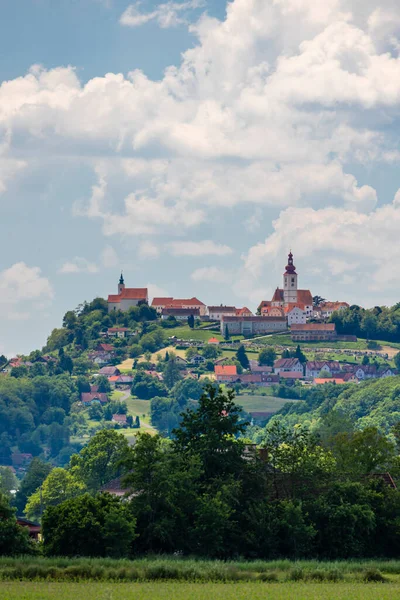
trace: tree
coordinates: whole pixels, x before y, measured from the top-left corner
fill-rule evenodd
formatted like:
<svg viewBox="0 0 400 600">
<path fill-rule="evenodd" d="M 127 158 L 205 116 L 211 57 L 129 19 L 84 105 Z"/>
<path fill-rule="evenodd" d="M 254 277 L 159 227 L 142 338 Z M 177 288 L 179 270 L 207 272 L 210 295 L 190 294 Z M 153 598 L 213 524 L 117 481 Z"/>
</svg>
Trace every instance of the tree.
<svg viewBox="0 0 400 600">
<path fill-rule="evenodd" d="M 239 361 L 243 368 L 244 369 L 249 369 L 250 364 L 245 349 L 244 345 L 240 345 L 236 353 L 237 360 Z"/>
<path fill-rule="evenodd" d="M 258 360 L 260 366 L 273 366 L 276 359 L 276 353 L 273 347 L 272 346 L 268 346 L 266 347 L 260 351 L 259 355 Z"/>
<path fill-rule="evenodd" d="M 104 415 L 103 409 L 101 405 L 97 404 L 92 404 L 89 408 L 88 415 L 89 413 L 89 418 L 93 420 L 100 421 L 103 419 Z"/>
<path fill-rule="evenodd" d="M 33 554 L 35 551 L 33 544 L 29 538 L 28 531 L 19 526 L 18 526 L 15 514 L 15 509 L 10 508 L 9 500 L 4 494 L 0 493 L 0 556 L 22 555 L 27 554 Z"/>
<path fill-rule="evenodd" d="M 300 345 L 297 345 L 296 349 L 295 354 L 294 356 L 303 364 L 307 362 L 307 358 L 300 348 Z"/>
<path fill-rule="evenodd" d="M 38 489 L 29 497 L 25 508 L 25 512 L 30 519 L 40 519 L 45 509 L 49 506 L 55 506 L 68 499 L 78 496 L 85 492 L 85 484 L 70 471 L 57 467 L 52 470 L 44 481 L 42 486 Z"/>
<path fill-rule="evenodd" d="M 165 385 L 170 389 L 181 379 L 181 375 L 179 367 L 177 363 L 175 355 L 171 354 L 168 361 L 165 366 L 163 371 L 164 381 Z"/>
<path fill-rule="evenodd" d="M 396 369 L 400 371 L 400 352 L 394 356 L 394 360 L 396 368 Z"/>
<path fill-rule="evenodd" d="M 135 375 L 132 386 L 131 391 L 132 395 L 136 396 L 141 399 L 149 400 L 157 396 L 166 396 L 168 393 L 166 386 L 156 378 L 143 372 L 142 370 L 138 370 Z"/>
<path fill-rule="evenodd" d="M 43 483 L 49 474 L 52 468 L 50 464 L 43 461 L 36 457 L 31 462 L 15 496 L 15 505 L 17 508 L 18 514 L 22 514 L 27 502 L 28 497 L 32 495 Z"/>
<path fill-rule="evenodd" d="M 220 352 L 217 346 L 210 344 L 204 347 L 202 351 L 202 355 L 207 359 L 214 359 L 218 358 Z"/>
<path fill-rule="evenodd" d="M 224 334 L 224 339 L 227 341 L 231 340 L 230 339 L 229 329 L 227 324 L 225 325 Z"/>
<path fill-rule="evenodd" d="M 362 365 L 364 365 L 365 366 L 370 364 L 370 360 L 368 356 L 368 355 L 365 354 L 363 357 L 362 361 Z"/>
<path fill-rule="evenodd" d="M 140 420 L 140 418 L 138 414 L 135 419 L 135 421 L 134 428 L 139 429 L 140 429 L 141 425 Z"/>
<path fill-rule="evenodd" d="M 193 357 L 197 355 L 198 354 L 198 350 L 196 347 L 192 346 L 188 348 L 187 349 L 185 353 L 186 360 L 191 361 Z"/>
<path fill-rule="evenodd" d="M 81 451 L 80 453 L 72 456 L 70 461 L 71 471 L 79 480 L 83 482 L 89 491 L 94 492 L 98 491 L 100 487 L 121 474 L 121 462 L 125 457 L 129 448 L 129 444 L 125 436 L 113 430 L 102 430 L 97 433 Z"/>
<path fill-rule="evenodd" d="M 96 379 L 96 384 L 98 387 L 98 391 L 102 393 L 111 393 L 111 387 L 110 383 L 107 378 L 103 374 Z"/>
<path fill-rule="evenodd" d="M 315 306 L 319 306 L 325 302 L 326 300 L 322 297 L 317 295 L 313 297 L 313 305 Z"/>
<path fill-rule="evenodd" d="M 12 491 L 14 494 L 18 487 L 18 481 L 10 467 L 0 466 L 0 493 L 4 494 L 7 498 L 12 499 Z"/>
<path fill-rule="evenodd" d="M 189 400 L 199 400 L 203 392 L 203 387 L 202 383 L 198 380 L 190 378 L 188 379 L 182 379 L 175 384 L 171 391 L 171 395 L 175 398 L 180 406 L 185 406 Z"/>
<path fill-rule="evenodd" d="M 191 315 L 187 317 L 188 325 L 191 329 L 194 329 L 195 325 L 195 320 L 193 315 Z"/>
<path fill-rule="evenodd" d="M 132 551 L 132 545 L 136 536 L 135 531 L 135 520 L 132 515 L 130 505 L 109 494 L 100 494 L 93 497 L 87 493 L 79 497 L 68 500 L 57 506 L 48 508 L 43 517 L 43 527 L 44 553 L 49 556 L 81 556 L 121 558 L 130 556 Z"/>
<path fill-rule="evenodd" d="M 225 394 L 218 388 L 208 384 L 199 400 L 198 408 L 194 410 L 190 409 L 183 413 L 180 427 L 172 432 L 175 437 L 174 446 L 179 453 L 190 456 L 197 456 L 204 470 L 206 478 L 218 476 L 229 473 L 238 473 L 242 465 L 243 457 L 243 443 L 236 438 L 244 433 L 248 424 L 241 421 L 241 410 L 234 402 L 234 393 L 231 389 Z"/>
</svg>

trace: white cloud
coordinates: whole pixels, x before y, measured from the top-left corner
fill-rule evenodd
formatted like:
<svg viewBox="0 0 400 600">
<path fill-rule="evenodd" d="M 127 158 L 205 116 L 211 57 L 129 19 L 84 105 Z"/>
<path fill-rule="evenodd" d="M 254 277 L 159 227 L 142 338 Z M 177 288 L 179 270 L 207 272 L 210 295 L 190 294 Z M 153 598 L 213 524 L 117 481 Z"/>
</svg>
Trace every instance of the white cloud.
<svg viewBox="0 0 400 600">
<path fill-rule="evenodd" d="M 105 268 L 113 268 L 119 265 L 120 261 L 117 253 L 114 248 L 110 245 L 107 245 L 103 250 L 101 255 L 101 259 L 102 263 Z"/>
<path fill-rule="evenodd" d="M 224 256 L 232 254 L 233 252 L 232 248 L 226 245 L 216 243 L 211 240 L 204 240 L 199 242 L 183 241 L 172 242 L 167 245 L 171 254 L 175 256 L 203 256 L 207 255 Z"/>
<path fill-rule="evenodd" d="M 8 320 L 21 321 L 25 321 L 29 319 L 34 311 L 36 316 L 37 313 L 50 304 L 54 296 L 53 288 L 49 280 L 43 276 L 39 267 L 30 267 L 23 262 L 19 262 L 0 272 L 0 323 L 6 324 Z"/>
<path fill-rule="evenodd" d="M 141 8 L 143 2 L 139 1 L 127 7 L 120 19 L 120 24 L 134 28 L 139 27 L 151 21 L 155 21 L 162 28 L 169 28 L 188 23 L 187 16 L 188 12 L 205 6 L 204 0 L 190 0 L 185 2 L 174 2 L 170 1 L 165 3 L 159 4 L 152 12 L 142 12 Z"/>
<path fill-rule="evenodd" d="M 154 297 L 170 297 L 170 295 L 168 291 L 161 287 L 156 284 L 150 283 L 149 282 L 146 286 L 148 289 L 148 291 L 150 303 Z"/>
<path fill-rule="evenodd" d="M 143 242 L 142 242 L 139 248 L 139 256 L 142 258 L 147 259 L 151 259 L 158 258 L 160 254 L 160 253 L 159 249 L 157 245 L 150 241 L 145 241 Z"/>
<path fill-rule="evenodd" d="M 196 269 L 191 275 L 191 280 L 198 282 L 231 283 L 232 281 L 233 275 L 231 270 L 222 269 L 214 266 L 209 267 L 204 267 Z"/>
<path fill-rule="evenodd" d="M 68 261 L 64 263 L 61 267 L 58 272 L 61 274 L 67 274 L 86 273 L 93 274 L 99 272 L 98 266 L 94 263 L 92 263 L 86 259 L 82 257 L 75 257 L 72 261 Z"/>
</svg>

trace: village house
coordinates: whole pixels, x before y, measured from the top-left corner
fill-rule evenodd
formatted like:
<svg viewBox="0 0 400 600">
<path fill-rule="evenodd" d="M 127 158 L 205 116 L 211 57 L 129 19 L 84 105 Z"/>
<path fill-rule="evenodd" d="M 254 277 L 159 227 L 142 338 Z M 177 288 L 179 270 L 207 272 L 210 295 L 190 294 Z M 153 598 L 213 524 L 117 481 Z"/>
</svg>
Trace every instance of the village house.
<svg viewBox="0 0 400 600">
<path fill-rule="evenodd" d="M 114 346 L 110 344 L 106 343 L 98 343 L 95 349 L 96 352 L 109 353 L 115 352 L 114 351 Z"/>
<path fill-rule="evenodd" d="M 237 316 L 237 311 L 236 307 L 232 306 L 223 306 L 222 304 L 219 306 L 207 306 L 209 318 L 212 321 L 221 321 L 223 316 Z"/>
<path fill-rule="evenodd" d="M 294 324 L 291 328 L 291 335 L 292 341 L 325 341 L 336 340 L 337 336 L 336 328 L 335 324 L 328 324 L 308 323 L 306 324 Z"/>
<path fill-rule="evenodd" d="M 106 404 L 109 400 L 109 399 L 106 393 L 96 392 L 82 392 L 81 395 L 81 401 L 83 405 L 88 406 L 89 406 L 93 404 Z"/>
<path fill-rule="evenodd" d="M 294 372 L 303 376 L 304 370 L 302 364 L 298 358 L 282 358 L 274 361 L 274 374 L 281 374 L 287 372 L 293 373 Z"/>
<path fill-rule="evenodd" d="M 121 374 L 119 369 L 117 367 L 113 366 L 105 366 L 107 367 L 102 367 L 99 371 L 99 375 L 106 376 L 104 377 L 109 377 Z"/>
<path fill-rule="evenodd" d="M 195 354 L 189 361 L 189 363 L 192 365 L 198 366 L 204 364 L 206 361 L 205 357 L 199 354 Z"/>
<path fill-rule="evenodd" d="M 321 304 L 317 307 L 314 307 L 314 318 L 325 320 L 329 319 L 335 311 L 336 312 L 341 311 L 349 308 L 349 303 L 344 302 L 335 301 L 337 302 L 325 302 Z"/>
<path fill-rule="evenodd" d="M 221 322 L 221 333 L 225 335 L 226 329 L 230 335 L 244 335 L 245 337 L 258 334 L 261 335 L 271 333 L 283 332 L 287 330 L 287 322 L 285 317 L 265 317 L 257 316 L 249 317 L 223 316 Z"/>
<path fill-rule="evenodd" d="M 129 328 L 121 327 L 112 327 L 107 330 L 107 333 L 108 337 L 116 337 L 121 339 L 126 338 L 130 334 L 130 330 Z"/>
<path fill-rule="evenodd" d="M 125 414 L 116 414 L 112 415 L 112 421 L 121 425 L 126 425 L 127 423 L 127 415 Z"/>
<path fill-rule="evenodd" d="M 280 380 L 284 380 L 286 384 L 292 384 L 299 380 L 303 379 L 303 373 L 301 373 L 297 371 L 292 371 L 288 372 L 286 371 L 282 371 L 279 375 Z"/>
<path fill-rule="evenodd" d="M 337 361 L 308 361 L 305 366 L 305 377 L 313 379 L 318 377 L 321 371 L 325 371 L 332 375 L 341 371 L 341 364 Z"/>
<path fill-rule="evenodd" d="M 29 537 L 34 541 L 39 542 L 41 538 L 41 525 L 24 517 L 17 517 L 17 524 L 21 527 L 25 528 L 28 532 Z"/>
<path fill-rule="evenodd" d="M 251 372 L 256 373 L 272 373 L 273 369 L 273 367 L 264 365 L 259 365 L 258 361 L 250 358 L 249 363 Z"/>
<path fill-rule="evenodd" d="M 206 316 L 206 305 L 195 297 L 188 299 L 175 299 L 171 297 L 157 297 L 153 299 L 151 306 L 155 309 L 157 313 L 161 315 L 165 309 L 186 309 L 191 312 L 189 313 L 194 315 L 194 311 L 198 310 L 199 317 Z"/>
<path fill-rule="evenodd" d="M 211 345 L 219 345 L 219 343 L 220 343 L 218 339 L 214 337 L 211 337 L 208 341 L 207 343 Z"/>
<path fill-rule="evenodd" d="M 106 365 L 111 361 L 114 356 L 114 353 L 108 352 L 104 352 L 94 351 L 88 353 L 88 358 L 89 360 L 97 365 L 101 366 Z"/>
<path fill-rule="evenodd" d="M 188 362 L 187 360 L 182 357 L 178 355 L 177 354 L 174 358 L 175 362 L 178 366 L 185 367 L 187 366 Z"/>
<path fill-rule="evenodd" d="M 294 324 L 306 324 L 307 316 L 305 311 L 299 305 L 295 304 L 289 304 L 285 307 L 284 311 L 288 321 L 288 325 L 291 327 Z"/>
<path fill-rule="evenodd" d="M 285 312 L 283 308 L 276 306 L 271 306 L 271 302 L 269 301 L 263 301 L 260 306 L 260 312 L 261 316 L 266 317 L 285 317 Z"/>
<path fill-rule="evenodd" d="M 133 377 L 130 375 L 119 375 L 121 376 L 116 376 L 117 378 L 114 383 L 115 387 L 118 388 L 128 388 L 132 385 L 133 381 Z M 108 379 L 112 379 L 114 378 L 110 378 Z"/>
<path fill-rule="evenodd" d="M 144 303 L 148 303 L 148 288 L 126 288 L 125 285 L 122 273 L 121 274 L 118 286 L 118 294 L 108 296 L 108 313 L 118 310 L 124 312 L 128 311 L 132 307 L 137 306 Z"/>
<path fill-rule="evenodd" d="M 214 368 L 215 378 L 218 383 L 232 383 L 238 380 L 237 368 L 236 365 L 216 365 Z"/>
</svg>

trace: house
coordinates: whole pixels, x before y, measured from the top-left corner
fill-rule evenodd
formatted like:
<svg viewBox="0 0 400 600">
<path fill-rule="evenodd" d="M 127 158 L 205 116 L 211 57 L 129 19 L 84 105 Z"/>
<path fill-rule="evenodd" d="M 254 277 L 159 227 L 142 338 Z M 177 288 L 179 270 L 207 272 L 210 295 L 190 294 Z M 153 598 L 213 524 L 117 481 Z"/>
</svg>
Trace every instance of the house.
<svg viewBox="0 0 400 600">
<path fill-rule="evenodd" d="M 198 310 L 201 317 L 206 315 L 206 305 L 195 297 L 188 299 L 175 299 L 171 297 L 168 298 L 164 297 L 157 297 L 153 299 L 151 306 L 156 310 L 158 314 L 162 314 L 165 309 L 188 309 L 190 312 L 190 314 L 194 314 L 193 311 Z"/>
<path fill-rule="evenodd" d="M 236 381 L 246 385 L 247 384 L 261 385 L 262 381 L 262 375 L 259 373 L 251 373 L 249 374 L 248 373 L 239 375 L 238 376 Z"/>
<path fill-rule="evenodd" d="M 167 307 L 162 309 L 161 316 L 162 319 L 166 319 L 170 317 L 173 317 L 178 320 L 186 320 L 190 317 L 200 318 L 200 312 L 199 308 L 191 308 Z"/>
<path fill-rule="evenodd" d="M 121 376 L 117 376 L 117 378 L 114 383 L 115 387 L 129 387 L 132 385 L 133 381 L 133 377 L 129 375 L 119 375 Z M 112 376 L 109 380 L 114 378 Z"/>
<path fill-rule="evenodd" d="M 332 375 L 341 371 L 341 364 L 337 361 L 308 361 L 305 366 L 305 376 L 312 379 L 318 377 L 321 371 L 326 371 Z"/>
<path fill-rule="evenodd" d="M 221 304 L 220 306 L 208 306 L 208 313 L 210 320 L 215 321 L 221 321 L 223 316 L 237 316 L 237 311 L 236 307 L 232 306 L 225 306 Z"/>
<path fill-rule="evenodd" d="M 347 302 L 341 302 L 337 301 L 335 302 L 325 302 L 319 305 L 320 311 L 316 311 L 319 313 L 319 318 L 326 320 L 330 318 L 334 312 L 342 311 L 350 307 Z"/>
<path fill-rule="evenodd" d="M 274 370 L 275 374 L 281 374 L 285 372 L 295 372 L 303 376 L 304 369 L 302 364 L 298 358 L 282 358 L 274 361 Z"/>
<path fill-rule="evenodd" d="M 81 395 L 81 401 L 83 405 L 88 406 L 89 406 L 93 404 L 106 404 L 109 400 L 109 399 L 106 393 L 96 392 L 82 392 Z"/>
<path fill-rule="evenodd" d="M 102 376 L 110 377 L 121 374 L 119 369 L 117 367 L 113 366 L 105 366 L 107 367 L 102 367 L 99 371 L 99 375 L 104 375 Z"/>
<path fill-rule="evenodd" d="M 284 309 L 280 307 L 271 305 L 271 302 L 264 301 L 261 305 L 260 311 L 261 315 L 261 316 L 268 317 L 282 317 L 282 319 L 285 315 Z"/>
<path fill-rule="evenodd" d="M 174 358 L 176 364 L 183 367 L 186 367 L 188 363 L 188 361 L 182 357 L 178 355 L 177 354 Z"/>
<path fill-rule="evenodd" d="M 222 383 L 232 383 L 238 380 L 237 368 L 236 365 L 216 365 L 214 368 L 215 377 L 217 382 Z"/>
<path fill-rule="evenodd" d="M 269 373 L 271 374 L 262 374 L 262 380 L 263 384 L 265 387 L 269 387 L 273 385 L 279 384 L 280 378 L 279 374 L 275 374 Z"/>
<path fill-rule="evenodd" d="M 283 332 L 287 330 L 287 322 L 285 317 L 267 317 L 257 316 L 249 317 L 223 316 L 221 323 L 221 333 L 225 335 L 226 329 L 230 335 L 239 335 L 250 336 L 258 334 L 261 335 L 271 333 Z"/>
<path fill-rule="evenodd" d="M 284 310 L 286 316 L 288 320 L 288 325 L 291 326 L 294 324 L 305 324 L 307 319 L 307 315 L 304 309 L 303 305 L 293 304 L 291 303 L 286 306 Z"/>
<path fill-rule="evenodd" d="M 242 307 L 244 308 L 240 308 L 236 309 L 236 316 L 249 317 L 254 316 L 252 312 L 246 307 Z"/>
<path fill-rule="evenodd" d="M 40 541 L 41 535 L 41 528 L 40 524 L 23 517 L 17 517 L 17 524 L 21 527 L 28 529 L 29 537 L 35 541 Z"/>
<path fill-rule="evenodd" d="M 337 337 L 336 327 L 334 323 L 328 324 L 309 323 L 305 324 L 294 324 L 291 328 L 291 337 L 293 341 L 335 341 Z"/>
<path fill-rule="evenodd" d="M 88 353 L 88 358 L 89 360 L 97 365 L 101 366 L 106 365 L 113 359 L 114 355 L 114 353 L 106 352 L 101 352 L 96 351 Z"/>
<path fill-rule="evenodd" d="M 112 416 L 112 422 L 115 422 L 121 425 L 126 425 L 127 423 L 127 415 L 125 414 L 115 414 L 113 415 Z"/>
<path fill-rule="evenodd" d="M 108 353 L 112 353 L 114 350 L 114 346 L 110 345 L 112 344 L 102 343 L 100 343 L 96 346 L 95 351 L 97 352 Z"/>
<path fill-rule="evenodd" d="M 128 337 L 130 330 L 129 328 L 121 327 L 114 327 L 108 329 L 107 332 L 108 337 L 116 337 L 122 339 Z"/>
<path fill-rule="evenodd" d="M 121 274 L 118 286 L 118 294 L 108 296 L 108 313 L 117 310 L 124 312 L 128 311 L 132 307 L 140 305 L 138 304 L 148 303 L 148 288 L 126 288 L 125 285 L 122 273 Z"/>
<path fill-rule="evenodd" d="M 189 361 L 189 362 L 191 365 L 195 365 L 197 366 L 205 363 L 206 361 L 205 357 L 199 354 L 195 354 Z"/>
<path fill-rule="evenodd" d="M 214 337 L 211 337 L 208 341 L 207 343 L 211 345 L 219 345 L 219 343 L 220 343 L 218 339 Z"/>
</svg>

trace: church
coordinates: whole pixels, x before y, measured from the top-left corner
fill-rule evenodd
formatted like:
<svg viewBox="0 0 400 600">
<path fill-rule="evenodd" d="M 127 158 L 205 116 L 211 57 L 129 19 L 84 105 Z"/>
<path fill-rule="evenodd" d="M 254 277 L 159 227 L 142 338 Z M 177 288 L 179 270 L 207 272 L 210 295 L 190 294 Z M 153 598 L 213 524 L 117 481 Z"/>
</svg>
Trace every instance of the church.
<svg viewBox="0 0 400 600">
<path fill-rule="evenodd" d="M 307 318 L 313 317 L 313 298 L 310 290 L 298 289 L 298 275 L 294 264 L 292 251 L 289 252 L 287 264 L 283 276 L 283 288 L 277 287 L 271 301 L 262 301 L 260 305 L 259 310 L 262 316 L 287 316 L 289 324 L 296 323 L 305 323 Z"/>
<path fill-rule="evenodd" d="M 122 272 L 118 284 L 118 294 L 112 294 L 108 296 L 108 313 L 117 310 L 124 312 L 128 311 L 132 307 L 144 303 L 148 303 L 148 292 L 147 288 L 126 288 Z"/>
</svg>

